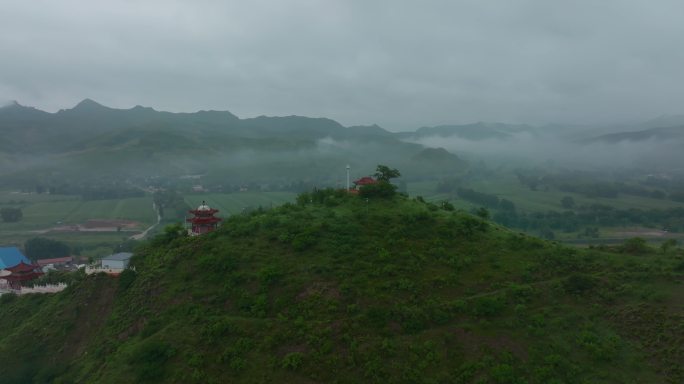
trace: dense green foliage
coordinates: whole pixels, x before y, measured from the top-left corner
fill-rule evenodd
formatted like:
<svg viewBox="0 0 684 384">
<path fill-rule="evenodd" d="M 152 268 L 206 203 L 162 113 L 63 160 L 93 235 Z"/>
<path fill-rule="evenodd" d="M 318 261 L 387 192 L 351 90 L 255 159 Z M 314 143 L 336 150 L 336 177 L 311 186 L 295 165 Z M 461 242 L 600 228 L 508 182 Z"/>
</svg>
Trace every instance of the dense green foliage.
<svg viewBox="0 0 684 384">
<path fill-rule="evenodd" d="M 678 207 L 663 209 L 641 209 L 635 208 L 619 209 L 607 204 L 577 204 L 571 196 L 563 196 L 559 202 L 559 207 L 564 210 L 553 210 L 530 212 L 519 210 L 513 202 L 509 200 L 490 193 L 481 192 L 470 188 L 454 187 L 453 181 L 446 180 L 437 185 L 437 190 L 450 190 L 453 186 L 458 198 L 494 210 L 493 220 L 502 225 L 534 233 L 542 233 L 554 231 L 562 231 L 567 233 L 584 231 L 593 234 L 586 237 L 598 237 L 598 233 L 593 230 L 597 227 L 621 227 L 640 226 L 661 229 L 678 233 L 684 231 L 684 208 Z"/>
<path fill-rule="evenodd" d="M 153 198 L 155 206 L 160 216 L 164 219 L 169 219 L 173 221 L 180 221 L 185 218 L 190 207 L 185 201 L 185 200 L 181 194 L 174 190 L 166 190 L 162 191 L 158 191 L 153 194 Z"/>
<path fill-rule="evenodd" d="M 684 349 L 680 326 L 682 311 L 678 299 L 684 292 L 684 256 L 674 243 L 663 253 L 636 242 L 626 248 L 577 250 L 509 231 L 466 212 L 395 195 L 391 198 L 363 198 L 332 190 L 319 190 L 300 196 L 295 204 L 230 217 L 216 233 L 191 238 L 170 227 L 154 241 L 138 249 L 133 260 L 136 270 L 117 279 L 99 274 L 74 281 L 69 289 L 57 295 L 2 296 L 0 303 L 0 383 L 35 382 L 74 383 L 169 382 L 186 383 L 263 382 L 494 383 L 682 382 Z"/>
<path fill-rule="evenodd" d="M 64 257 L 70 255 L 70 249 L 68 245 L 59 241 L 40 237 L 36 237 L 26 241 L 24 245 L 26 256 L 33 260 L 56 258 Z"/>
<path fill-rule="evenodd" d="M 374 175 L 377 180 L 381 181 L 390 182 L 391 179 L 396 178 L 401 176 L 400 172 L 396 169 L 391 168 L 385 165 L 378 165 L 376 168 L 376 172 Z"/>
<path fill-rule="evenodd" d="M 23 217 L 23 213 L 20 208 L 10 207 L 4 207 L 0 209 L 0 218 L 5 222 L 15 222 L 19 221 Z"/>
</svg>

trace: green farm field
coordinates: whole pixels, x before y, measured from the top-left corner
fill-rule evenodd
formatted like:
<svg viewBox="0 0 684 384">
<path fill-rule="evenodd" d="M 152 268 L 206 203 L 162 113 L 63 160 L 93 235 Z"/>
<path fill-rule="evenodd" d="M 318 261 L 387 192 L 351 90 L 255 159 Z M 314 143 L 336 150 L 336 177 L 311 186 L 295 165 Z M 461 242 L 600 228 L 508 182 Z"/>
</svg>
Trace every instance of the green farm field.
<svg viewBox="0 0 684 384">
<path fill-rule="evenodd" d="M 125 220 L 137 222 L 135 229 L 143 230 L 154 223 L 156 215 L 152 208 L 152 197 L 133 198 L 118 200 L 97 200 L 85 201 L 73 196 L 39 194 L 21 194 L 5 191 L 0 193 L 0 207 L 18 207 L 22 209 L 23 217 L 18 223 L 7 223 L 0 221 L 0 245 L 22 245 L 28 239 L 39 236 L 63 241 L 73 246 L 77 245 L 86 248 L 97 248 L 117 244 L 131 236 L 131 231 L 118 232 L 49 231 L 55 227 L 80 224 L 84 223 L 89 220 Z"/>
<path fill-rule="evenodd" d="M 515 176 L 504 176 L 484 181 L 482 180 L 468 184 L 466 187 L 471 188 L 477 191 L 495 195 L 512 201 L 519 209 L 529 212 L 543 212 L 551 210 L 563 210 L 560 201 L 565 196 L 571 196 L 575 201 L 577 205 L 602 204 L 619 209 L 665 209 L 679 207 L 684 207 L 684 203 L 663 199 L 648 198 L 621 194 L 618 198 L 589 198 L 580 194 L 551 190 L 531 190 L 518 182 Z M 408 192 L 411 197 L 422 196 L 428 201 L 434 202 L 446 200 L 450 200 L 457 208 L 468 208 L 479 206 L 458 198 L 453 194 L 435 192 L 439 183 L 432 181 L 408 183 Z"/>
<path fill-rule="evenodd" d="M 512 201 L 520 212 L 536 212 L 563 211 L 561 204 L 561 199 L 566 196 L 571 196 L 578 205 L 601 204 L 623 210 L 630 209 L 650 210 L 654 209 L 663 210 L 671 208 L 684 207 L 684 204 L 666 199 L 658 199 L 634 196 L 622 194 L 615 198 L 589 198 L 579 194 L 560 191 L 539 189 L 534 191 L 519 183 L 515 176 L 503 176 L 469 183 L 466 187 Z M 625 239 L 633 237 L 641 237 L 653 243 L 660 243 L 665 240 L 673 239 L 684 243 L 684 234 L 680 233 L 662 231 L 660 227 L 620 226 L 616 227 L 599 227 L 599 237 L 593 239 L 579 236 L 578 232 L 567 233 L 560 231 L 555 232 L 556 240 L 580 246 L 585 246 L 595 244 L 607 244 L 622 243 Z M 477 208 L 481 205 L 457 197 L 455 193 L 436 193 L 438 183 L 434 181 L 421 182 L 409 183 L 407 189 L 411 197 L 422 196 L 426 201 L 438 204 L 442 201 L 450 201 L 455 208 L 470 211 Z M 539 235 L 535 231 L 530 234 Z"/>
<path fill-rule="evenodd" d="M 512 201 L 523 210 L 528 211 L 562 210 L 560 202 L 564 196 L 572 196 L 577 205 L 601 204 L 613 207 L 617 209 L 664 209 L 676 207 L 684 207 L 684 204 L 665 199 L 647 198 L 622 194 L 617 198 L 589 198 L 579 194 L 553 190 L 538 190 L 534 191 L 519 183 L 514 175 L 510 175 L 472 183 L 471 188 L 483 192 L 493 194 Z"/>
<path fill-rule="evenodd" d="M 139 222 L 141 228 L 151 225 L 154 221 L 156 216 L 152 208 L 152 197 L 143 197 L 118 200 L 95 200 L 85 201 L 73 196 L 47 195 L 18 195 L 11 193 L 0 193 L 0 206 L 6 206 L 21 207 L 23 214 L 22 220 L 16 223 L 0 223 L 0 231 L 21 231 L 46 229 L 61 225 L 82 223 L 90 219 L 112 220 L 117 219 L 134 221 Z"/>
</svg>

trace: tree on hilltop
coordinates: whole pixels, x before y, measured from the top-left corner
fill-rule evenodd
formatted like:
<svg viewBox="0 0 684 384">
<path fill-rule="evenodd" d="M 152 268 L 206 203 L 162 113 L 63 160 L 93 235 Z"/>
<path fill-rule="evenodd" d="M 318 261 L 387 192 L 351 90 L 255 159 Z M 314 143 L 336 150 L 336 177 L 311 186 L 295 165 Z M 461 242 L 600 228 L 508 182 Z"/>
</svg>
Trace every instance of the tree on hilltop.
<svg viewBox="0 0 684 384">
<path fill-rule="evenodd" d="M 360 196 L 365 197 L 373 197 L 388 198 L 394 196 L 396 193 L 397 187 L 390 182 L 391 179 L 401 176 L 400 172 L 397 169 L 393 169 L 385 165 L 377 165 L 376 172 L 374 175 L 377 180 L 377 183 L 362 186 L 359 191 Z"/>
<path fill-rule="evenodd" d="M 396 169 L 393 169 L 385 165 L 378 165 L 376 169 L 376 173 L 374 175 L 378 181 L 382 181 L 389 182 L 391 178 L 396 178 L 401 176 L 400 172 Z"/>
</svg>

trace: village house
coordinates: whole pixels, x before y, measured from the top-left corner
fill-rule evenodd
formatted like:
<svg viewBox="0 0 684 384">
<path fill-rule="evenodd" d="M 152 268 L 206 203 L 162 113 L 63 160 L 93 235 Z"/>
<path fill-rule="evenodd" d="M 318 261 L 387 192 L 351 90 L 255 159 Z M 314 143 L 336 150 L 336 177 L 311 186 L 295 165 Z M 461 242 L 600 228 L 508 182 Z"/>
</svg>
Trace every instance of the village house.
<svg viewBox="0 0 684 384">
<path fill-rule="evenodd" d="M 131 258 L 134 254 L 127 252 L 117 253 L 112 255 L 103 257 L 101 261 L 102 268 L 109 269 L 118 269 L 122 270 L 127 268 L 129 264 Z"/>
<path fill-rule="evenodd" d="M 99 260 L 99 265 L 95 265 L 87 266 L 85 270 L 86 274 L 105 273 L 117 276 L 129 267 L 131 257 L 133 256 L 133 253 L 127 252 L 121 252 L 107 256 L 106 256 Z"/>
<path fill-rule="evenodd" d="M 73 256 L 68 256 L 66 257 L 57 258 L 41 259 L 37 260 L 37 263 L 43 270 L 45 272 L 50 269 L 56 269 L 60 270 L 67 269 L 71 269 L 73 262 Z"/>
</svg>

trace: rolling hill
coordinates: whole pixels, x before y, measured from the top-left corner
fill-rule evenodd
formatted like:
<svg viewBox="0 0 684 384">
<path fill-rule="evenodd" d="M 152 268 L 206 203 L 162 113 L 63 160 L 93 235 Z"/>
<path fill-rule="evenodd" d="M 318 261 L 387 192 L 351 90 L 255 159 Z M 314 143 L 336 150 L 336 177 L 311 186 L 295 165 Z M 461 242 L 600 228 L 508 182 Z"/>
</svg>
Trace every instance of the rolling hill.
<svg viewBox="0 0 684 384">
<path fill-rule="evenodd" d="M 76 278 L 67 290 L 55 295 L 3 296 L 0 300 L 0 383 L 46 382 L 73 383 L 167 382 L 172 383 L 274 382 L 401 383 L 571 383 L 680 382 L 684 379 L 681 325 L 684 266 L 682 250 L 656 252 L 636 242 L 612 249 L 573 249 L 512 232 L 468 214 L 397 196 L 392 199 L 364 199 L 332 191 L 320 191 L 299 197 L 298 204 L 233 216 L 215 233 L 191 239 L 171 230 L 135 251 L 135 272 L 126 272 L 117 279 L 102 275 Z"/>
</svg>

